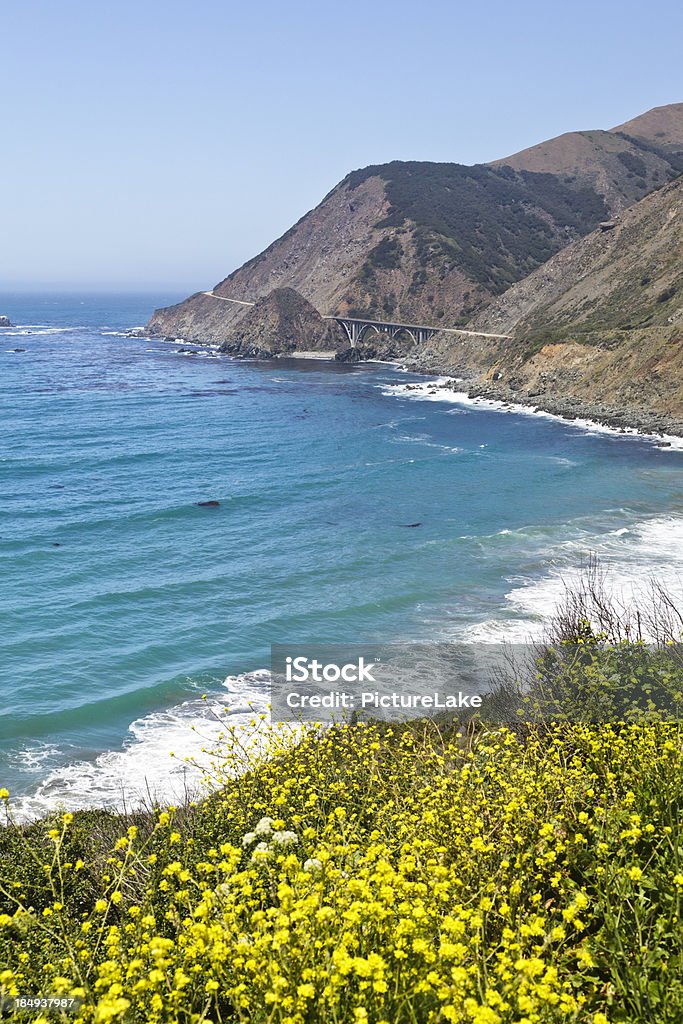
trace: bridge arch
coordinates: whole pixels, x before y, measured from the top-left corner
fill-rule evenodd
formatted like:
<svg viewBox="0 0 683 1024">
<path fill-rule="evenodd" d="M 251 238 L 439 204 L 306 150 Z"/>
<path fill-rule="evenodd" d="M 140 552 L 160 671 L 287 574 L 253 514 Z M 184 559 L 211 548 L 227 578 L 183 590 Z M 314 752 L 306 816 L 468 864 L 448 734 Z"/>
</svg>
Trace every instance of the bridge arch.
<svg viewBox="0 0 683 1024">
<path fill-rule="evenodd" d="M 383 334 L 392 339 L 396 338 L 403 334 L 408 336 L 416 346 L 430 339 L 441 328 L 375 320 L 366 320 L 348 315 L 346 316 L 331 316 L 324 318 L 334 320 L 344 329 L 352 348 L 360 343 L 367 334 L 374 333 L 378 335 Z M 451 333 L 463 333 L 456 331 L 451 331 Z"/>
<path fill-rule="evenodd" d="M 401 335 L 407 335 L 412 340 L 413 344 L 417 344 L 418 339 L 414 330 L 410 327 L 406 325 L 396 325 L 391 332 L 391 338 L 394 339 L 400 338 Z"/>
<path fill-rule="evenodd" d="M 357 337 L 359 342 L 369 334 L 375 333 L 378 336 L 388 333 L 379 326 L 373 323 L 369 323 L 362 326 L 360 329 Z"/>
</svg>

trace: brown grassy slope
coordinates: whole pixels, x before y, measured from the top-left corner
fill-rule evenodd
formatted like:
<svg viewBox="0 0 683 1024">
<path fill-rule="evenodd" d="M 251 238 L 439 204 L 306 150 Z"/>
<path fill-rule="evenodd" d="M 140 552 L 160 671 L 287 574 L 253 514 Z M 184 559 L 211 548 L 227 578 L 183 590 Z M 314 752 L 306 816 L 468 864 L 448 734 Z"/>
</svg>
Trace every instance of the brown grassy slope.
<svg viewBox="0 0 683 1024">
<path fill-rule="evenodd" d="M 608 131 L 601 130 L 569 132 L 495 162 L 493 166 L 509 165 L 515 169 L 554 174 L 565 178 L 572 178 L 594 187 L 604 198 L 612 213 L 617 213 L 662 185 L 683 168 L 680 163 L 683 152 L 683 102 L 653 109 Z"/>
<path fill-rule="evenodd" d="M 615 133 L 623 133 L 633 137 L 640 137 L 652 140 L 665 147 L 679 148 L 683 143 L 683 103 L 654 107 L 649 111 L 611 129 Z"/>
</svg>

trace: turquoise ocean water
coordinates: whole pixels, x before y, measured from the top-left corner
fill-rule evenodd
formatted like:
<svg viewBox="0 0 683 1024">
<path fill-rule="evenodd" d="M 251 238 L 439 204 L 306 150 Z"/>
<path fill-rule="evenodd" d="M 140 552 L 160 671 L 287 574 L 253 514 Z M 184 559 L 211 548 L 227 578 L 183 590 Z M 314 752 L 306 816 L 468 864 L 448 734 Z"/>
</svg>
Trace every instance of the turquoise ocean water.
<svg viewBox="0 0 683 1024">
<path fill-rule="evenodd" d="M 182 344 L 126 338 L 123 331 L 145 322 L 154 308 L 180 296 L 15 296 L 0 296 L 0 310 L 21 326 L 0 331 L 0 781 L 14 792 L 25 815 L 53 807 L 115 802 L 148 788 L 164 796 L 183 783 L 183 770 L 169 756 L 196 752 L 218 728 L 207 712 L 228 703 L 237 719 L 267 699 L 265 670 L 271 642 L 523 638 L 534 632 L 562 594 L 562 583 L 591 552 L 600 555 L 615 586 L 628 593 L 654 573 L 676 589 L 683 574 L 683 453 L 642 439 L 571 426 L 547 417 L 495 411 L 404 386 L 420 380 L 381 363 L 349 367 L 305 361 L 236 362 L 208 350 L 191 356 Z M 216 509 L 196 505 L 205 500 L 221 501 Z"/>
</svg>

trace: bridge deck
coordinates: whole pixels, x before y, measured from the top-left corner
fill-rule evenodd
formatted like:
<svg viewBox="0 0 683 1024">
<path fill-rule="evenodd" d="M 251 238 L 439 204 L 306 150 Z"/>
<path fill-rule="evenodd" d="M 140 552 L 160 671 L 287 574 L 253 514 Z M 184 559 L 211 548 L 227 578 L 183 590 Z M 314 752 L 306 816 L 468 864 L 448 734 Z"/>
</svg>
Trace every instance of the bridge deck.
<svg viewBox="0 0 683 1024">
<path fill-rule="evenodd" d="M 448 333 L 452 333 L 500 339 L 512 339 L 512 335 L 474 331 L 462 328 L 448 328 L 439 326 L 414 324 L 394 322 L 387 322 L 376 320 L 367 320 L 355 317 L 345 316 L 324 315 L 323 319 L 335 320 L 339 322 L 344 321 L 365 325 L 399 329 Z"/>
</svg>

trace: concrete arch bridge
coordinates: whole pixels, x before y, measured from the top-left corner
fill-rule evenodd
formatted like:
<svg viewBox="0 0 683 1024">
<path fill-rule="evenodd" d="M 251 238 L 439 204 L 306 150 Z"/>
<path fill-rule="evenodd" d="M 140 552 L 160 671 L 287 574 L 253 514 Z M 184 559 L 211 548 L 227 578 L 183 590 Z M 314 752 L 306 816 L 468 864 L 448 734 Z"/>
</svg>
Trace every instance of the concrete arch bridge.
<svg viewBox="0 0 683 1024">
<path fill-rule="evenodd" d="M 327 315 L 322 319 L 333 320 L 342 326 L 348 337 L 351 347 L 356 347 L 369 332 L 386 335 L 393 339 L 402 333 L 410 336 L 415 344 L 424 343 L 437 333 L 447 333 L 465 336 L 482 337 L 501 339 L 509 339 L 511 335 L 487 333 L 479 331 L 395 322 L 387 322 L 370 319 L 365 319 L 349 316 L 339 316 Z M 216 295 L 212 292 L 203 292 L 203 294 L 222 301 L 235 303 L 245 306 L 254 306 L 254 301 L 234 299 Z"/>
</svg>

